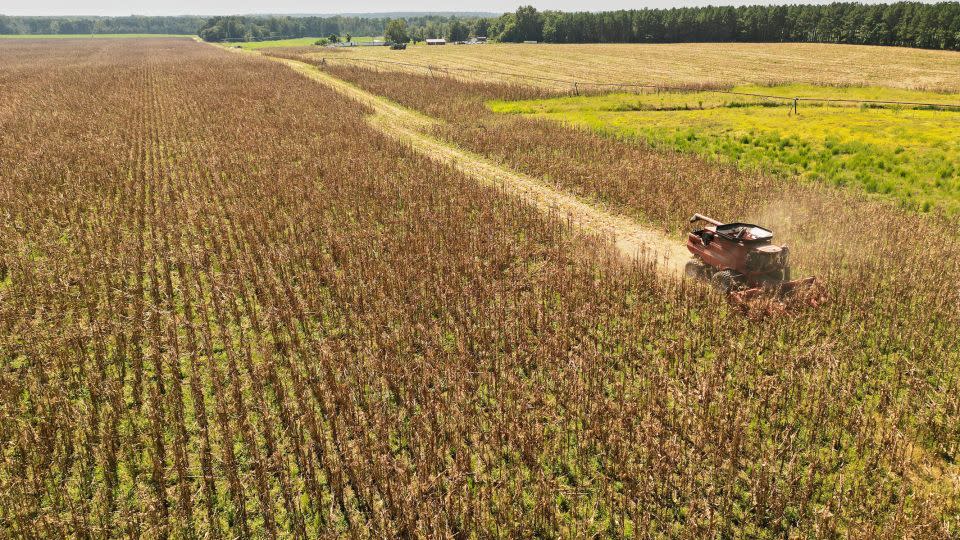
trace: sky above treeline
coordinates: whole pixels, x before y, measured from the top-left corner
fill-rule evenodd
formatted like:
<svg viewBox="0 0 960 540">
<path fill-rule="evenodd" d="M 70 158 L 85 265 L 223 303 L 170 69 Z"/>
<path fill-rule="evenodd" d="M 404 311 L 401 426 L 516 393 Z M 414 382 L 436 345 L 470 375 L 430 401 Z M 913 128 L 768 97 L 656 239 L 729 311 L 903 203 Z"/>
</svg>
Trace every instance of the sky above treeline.
<svg viewBox="0 0 960 540">
<path fill-rule="evenodd" d="M 473 0 L 401 0 L 368 0 L 347 5 L 341 2 L 296 0 L 90 0 L 77 2 L 73 0 L 0 0 L 0 15 L 99 15 L 103 16 L 146 15 L 222 15 L 259 13 L 282 14 L 317 14 L 439 11 L 446 12 L 499 12 L 512 11 L 522 4 L 530 4 L 541 10 L 548 9 L 568 11 L 599 11 L 624 9 L 659 8 L 714 5 L 738 5 L 792 3 L 828 3 L 833 0 L 711 0 Z"/>
</svg>

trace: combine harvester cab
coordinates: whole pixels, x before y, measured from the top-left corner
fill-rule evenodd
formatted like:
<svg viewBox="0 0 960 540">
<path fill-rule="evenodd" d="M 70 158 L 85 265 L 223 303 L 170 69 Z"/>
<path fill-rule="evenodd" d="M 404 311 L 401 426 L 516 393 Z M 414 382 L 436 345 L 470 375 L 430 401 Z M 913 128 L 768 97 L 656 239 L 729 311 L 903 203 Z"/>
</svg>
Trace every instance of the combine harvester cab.
<svg viewBox="0 0 960 540">
<path fill-rule="evenodd" d="M 686 264 L 685 273 L 691 278 L 708 280 L 723 292 L 736 295 L 738 300 L 745 300 L 766 292 L 784 296 L 814 283 L 815 278 L 811 277 L 798 280 L 791 280 L 789 248 L 772 243 L 773 235 L 772 231 L 751 223 L 722 223 L 699 213 L 690 218 L 690 223 L 704 222 L 709 223 L 704 228 L 691 231 L 687 237 L 687 248 L 694 257 Z"/>
</svg>

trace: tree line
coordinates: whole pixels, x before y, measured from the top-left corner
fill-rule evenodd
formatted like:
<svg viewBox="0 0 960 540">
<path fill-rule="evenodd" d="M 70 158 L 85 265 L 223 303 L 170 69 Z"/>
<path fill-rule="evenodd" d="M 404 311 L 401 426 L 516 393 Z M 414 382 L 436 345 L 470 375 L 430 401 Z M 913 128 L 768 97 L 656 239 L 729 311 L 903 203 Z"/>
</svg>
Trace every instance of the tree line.
<svg viewBox="0 0 960 540">
<path fill-rule="evenodd" d="M 115 17 L 80 16 L 0 16 L 0 35 L 79 34 L 175 34 L 198 35 L 209 41 L 233 41 L 256 40 L 274 37 L 317 37 L 333 35 L 381 36 L 391 20 L 402 20 L 410 38 L 422 40 L 428 38 L 447 37 L 452 30 L 456 36 L 469 33 L 478 17 L 447 15 L 405 15 L 400 18 L 359 16 L 220 16 L 212 17 L 190 16 L 137 16 Z"/>
<path fill-rule="evenodd" d="M 458 30 L 474 22 L 477 18 L 460 18 L 456 16 L 434 15 L 418 15 L 399 18 L 359 17 L 338 16 L 328 17 L 302 16 L 298 17 L 288 16 L 257 17 L 249 16 L 226 16 L 209 18 L 200 28 L 198 35 L 206 41 L 217 41 L 258 40 L 273 37 L 285 37 L 338 36 L 348 34 L 355 36 L 382 36 L 391 22 L 401 22 L 405 30 L 406 41 L 447 36 L 451 29 Z"/>
<path fill-rule="evenodd" d="M 205 17 L 197 16 L 136 16 L 108 17 L 86 16 L 10 16 L 0 15 L 0 34 L 127 34 L 196 34 L 198 29 L 205 23 Z"/>
<path fill-rule="evenodd" d="M 960 2 L 929 4 L 915 2 L 899 2 L 891 4 L 836 3 L 824 5 L 729 6 L 631 10 L 600 12 L 539 12 L 529 5 L 490 21 L 490 34 L 506 42 L 539 41 L 554 43 L 668 43 L 681 42 L 808 42 L 898 46 L 934 49 L 960 50 Z"/>
<path fill-rule="evenodd" d="M 899 46 L 933 49 L 960 50 L 960 2 L 928 4 L 916 2 L 898 2 L 890 4 L 833 3 L 825 5 L 729 6 L 584 12 L 539 11 L 529 5 L 494 18 L 427 15 L 397 17 L 315 16 L 230 16 L 206 18 L 189 16 L 173 17 L 0 17 L 0 34 L 166 33 L 177 34 L 197 34 L 209 41 L 234 41 L 332 35 L 381 36 L 393 20 L 392 34 L 413 41 L 442 37 L 456 42 L 478 35 L 505 42 L 539 41 L 551 43 L 663 43 L 686 42 L 809 42 Z"/>
</svg>

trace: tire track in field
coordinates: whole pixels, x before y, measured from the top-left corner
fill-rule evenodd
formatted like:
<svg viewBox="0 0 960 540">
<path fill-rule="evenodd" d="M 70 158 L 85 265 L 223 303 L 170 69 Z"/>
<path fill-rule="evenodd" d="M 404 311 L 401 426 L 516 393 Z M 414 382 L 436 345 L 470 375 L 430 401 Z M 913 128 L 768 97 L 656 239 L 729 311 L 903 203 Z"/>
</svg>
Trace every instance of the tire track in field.
<svg viewBox="0 0 960 540">
<path fill-rule="evenodd" d="M 361 103 L 375 112 L 367 119 L 371 125 L 386 134 L 409 145 L 418 152 L 436 161 L 447 164 L 484 184 L 495 186 L 529 201 L 542 211 L 566 216 L 584 231 L 610 238 L 619 252 L 629 259 L 654 260 L 661 271 L 671 275 L 682 275 L 684 264 L 691 258 L 681 241 L 654 228 L 622 215 L 610 213 L 531 177 L 499 165 L 490 160 L 439 140 L 426 133 L 440 121 L 404 107 L 388 99 L 366 91 L 309 64 L 289 59 L 270 58 L 286 65 L 301 74 Z"/>
</svg>

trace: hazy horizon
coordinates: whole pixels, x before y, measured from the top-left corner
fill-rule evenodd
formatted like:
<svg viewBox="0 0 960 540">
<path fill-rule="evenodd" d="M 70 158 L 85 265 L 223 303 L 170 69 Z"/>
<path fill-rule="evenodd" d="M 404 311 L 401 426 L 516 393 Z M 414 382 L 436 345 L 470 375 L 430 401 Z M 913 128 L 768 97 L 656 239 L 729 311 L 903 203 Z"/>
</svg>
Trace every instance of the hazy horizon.
<svg viewBox="0 0 960 540">
<path fill-rule="evenodd" d="M 322 15 L 330 16 L 345 13 L 358 14 L 409 12 L 490 12 L 494 13 L 513 11 L 520 5 L 532 5 L 541 10 L 548 9 L 568 11 L 600 11 L 624 9 L 660 8 L 718 5 L 789 4 L 798 1 L 766 1 L 650 0 L 639 2 L 624 0 L 599 0 L 587 3 L 580 0 L 493 0 L 458 3 L 453 9 L 450 2 L 442 0 L 408 0 L 400 5 L 387 0 L 370 0 L 361 7 L 343 11 L 341 3 L 320 3 L 301 0 L 278 0 L 270 2 L 262 0 L 205 0 L 201 1 L 171 0 L 160 3 L 143 0 L 133 0 L 126 2 L 99 0 L 84 2 L 81 8 L 77 3 L 65 0 L 38 0 L 32 1 L 14 0 L 11 5 L 0 7 L 0 15 L 21 16 L 126 16 L 131 15 L 164 16 L 188 15 L 201 16 L 271 14 Z M 814 0 L 798 2 L 805 4 L 826 4 L 833 0 Z M 878 1 L 868 1 L 863 3 L 886 3 Z"/>
</svg>

